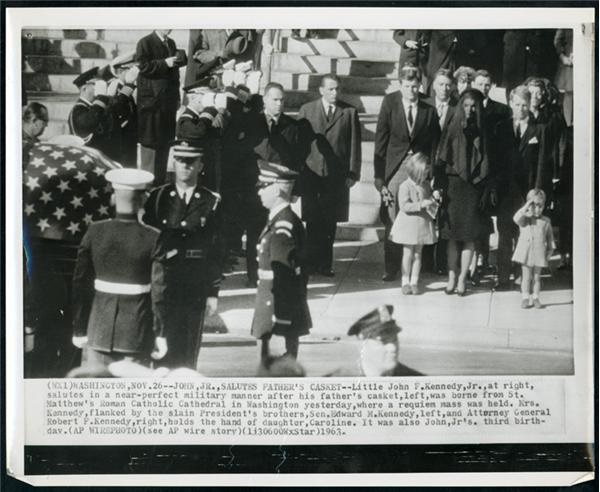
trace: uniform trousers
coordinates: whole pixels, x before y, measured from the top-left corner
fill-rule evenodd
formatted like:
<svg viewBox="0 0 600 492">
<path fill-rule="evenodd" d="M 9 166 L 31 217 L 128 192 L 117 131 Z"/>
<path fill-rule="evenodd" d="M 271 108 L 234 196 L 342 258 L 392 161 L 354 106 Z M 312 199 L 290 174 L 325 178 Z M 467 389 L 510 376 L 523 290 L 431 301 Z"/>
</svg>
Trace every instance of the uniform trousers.
<svg viewBox="0 0 600 492">
<path fill-rule="evenodd" d="M 141 145 L 141 161 L 140 168 L 153 173 L 155 177 L 154 182 L 155 187 L 166 183 L 167 169 L 167 165 L 169 153 L 169 146 L 160 147 L 156 148 L 152 148 Z"/>
</svg>

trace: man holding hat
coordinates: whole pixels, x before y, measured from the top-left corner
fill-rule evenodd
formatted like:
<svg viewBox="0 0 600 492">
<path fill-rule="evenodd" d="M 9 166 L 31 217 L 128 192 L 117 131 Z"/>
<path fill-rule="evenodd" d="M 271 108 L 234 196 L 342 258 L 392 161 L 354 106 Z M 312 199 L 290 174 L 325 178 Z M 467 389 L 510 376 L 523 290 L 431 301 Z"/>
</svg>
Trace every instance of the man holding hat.
<svg viewBox="0 0 600 492">
<path fill-rule="evenodd" d="M 205 164 L 205 149 L 192 146 L 189 142 L 176 141 L 172 148 L 175 176 L 175 182 L 153 190 L 145 206 L 144 222 L 161 230 L 161 256 L 165 274 L 164 287 L 158 293 L 155 304 L 155 322 L 159 330 L 166 332 L 169 351 L 164 362 L 167 367 L 186 367 L 196 369 L 202 337 L 205 315 L 214 315 L 217 310 L 217 299 L 221 281 L 222 247 L 220 239 L 219 195 L 200 185 L 200 176 Z"/>
<path fill-rule="evenodd" d="M 180 85 L 179 69 L 187 63 L 187 58 L 182 50 L 177 49 L 174 41 L 168 37 L 170 30 L 155 30 L 137 43 L 135 60 L 139 65 L 139 75 L 137 80 L 138 132 L 138 140 L 141 145 L 141 167 L 155 173 L 155 184 L 163 184 L 166 180 L 166 170 L 170 145 L 175 135 L 176 114 L 180 103 L 179 91 Z"/>
<path fill-rule="evenodd" d="M 117 218 L 91 223 L 80 245 L 73 281 L 74 321 L 73 344 L 79 348 L 85 347 L 84 362 L 90 365 L 104 365 L 126 358 L 148 365 L 150 356 L 156 359 L 162 358 L 168 350 L 161 326 L 158 331 L 153 331 L 152 298 L 164 289 L 163 283 L 162 264 L 157 261 L 159 253 L 158 245 L 159 231 L 138 222 L 138 213 L 143 203 L 144 191 L 154 178 L 152 174 L 142 170 L 121 168 L 106 172 L 106 178 L 113 186 Z"/>
<path fill-rule="evenodd" d="M 349 328 L 348 335 L 357 335 L 362 341 L 360 358 L 355 367 L 337 371 L 327 376 L 365 376 L 369 377 L 392 376 L 416 376 L 422 374 L 398 362 L 398 334 L 401 330 L 392 316 L 394 307 L 390 305 L 382 305 L 362 317 Z"/>
<path fill-rule="evenodd" d="M 261 361 L 269 357 L 269 342 L 272 335 L 284 336 L 287 354 L 297 359 L 299 344 L 299 337 L 308 334 L 312 323 L 307 301 L 307 276 L 304 271 L 305 253 L 305 232 L 301 221 L 292 210 L 290 204 L 294 183 L 298 173 L 281 165 L 264 161 L 259 161 L 260 172 L 257 185 L 259 189 L 258 193 L 263 206 L 269 211 L 268 222 L 261 235 L 257 246 L 258 260 L 258 284 L 254 316 L 251 329 L 252 335 L 261 341 Z"/>
<path fill-rule="evenodd" d="M 99 77 L 99 67 L 94 67 L 76 77 L 73 82 L 79 90 L 80 95 L 69 115 L 68 121 L 70 133 L 83 139 L 86 145 L 102 151 L 106 153 L 110 144 L 111 120 L 108 110 L 109 101 L 106 82 Z"/>
</svg>

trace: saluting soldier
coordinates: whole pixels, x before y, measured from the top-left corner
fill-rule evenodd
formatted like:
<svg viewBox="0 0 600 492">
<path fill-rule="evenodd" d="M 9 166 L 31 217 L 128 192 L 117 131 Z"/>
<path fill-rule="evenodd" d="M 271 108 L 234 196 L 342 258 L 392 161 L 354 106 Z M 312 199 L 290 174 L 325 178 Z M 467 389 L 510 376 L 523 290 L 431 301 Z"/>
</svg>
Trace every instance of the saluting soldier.
<svg viewBox="0 0 600 492">
<path fill-rule="evenodd" d="M 150 172 L 134 169 L 117 169 L 106 172 L 106 179 L 113 184 L 117 218 L 91 223 L 79 247 L 77 262 L 73 278 L 74 328 L 73 344 L 79 348 L 85 348 L 84 363 L 90 365 L 105 365 L 126 358 L 148 365 L 150 357 L 161 359 L 168 349 L 160 325 L 158 331 L 153 331 L 152 299 L 157 291 L 162 291 L 162 264 L 157 261 L 160 253 L 158 248 L 159 230 L 138 222 L 138 212 L 142 206 L 144 191 L 154 178 Z"/>
<path fill-rule="evenodd" d="M 188 97 L 188 103 L 184 110 L 179 117 L 176 124 L 176 139 L 188 142 L 194 146 L 203 147 L 205 156 L 203 172 L 204 176 L 203 185 L 214 191 L 219 191 L 221 183 L 221 147 L 219 129 L 214 127 L 213 123 L 218 116 L 218 110 L 213 106 L 207 106 L 203 104 L 203 99 L 208 90 L 203 80 L 183 88 Z"/>
<path fill-rule="evenodd" d="M 77 76 L 73 82 L 79 89 L 80 94 L 79 98 L 70 112 L 68 121 L 70 133 L 83 139 L 86 145 L 102 151 L 106 153 L 110 143 L 111 119 L 108 110 L 109 99 L 107 95 L 107 85 L 105 81 L 99 78 L 97 66 Z"/>
<path fill-rule="evenodd" d="M 183 366 L 196 369 L 202 337 L 205 314 L 212 315 L 217 312 L 217 300 L 221 278 L 221 254 L 219 195 L 201 185 L 200 174 L 205 165 L 204 149 L 192 146 L 186 142 L 176 142 L 173 147 L 175 182 L 153 190 L 145 206 L 144 222 L 161 230 L 161 250 L 165 253 L 161 256 L 164 269 L 164 288 L 159 291 L 155 305 L 155 323 L 159 329 L 165 332 L 169 348 L 164 364 L 171 368 Z"/>
<path fill-rule="evenodd" d="M 254 316 L 251 329 L 252 335 L 261 341 L 261 361 L 269 357 L 269 343 L 272 335 L 284 336 L 287 353 L 297 359 L 299 344 L 299 337 L 308 334 L 312 323 L 307 301 L 307 276 L 304 270 L 305 258 L 305 232 L 301 221 L 292 210 L 290 204 L 294 183 L 298 173 L 278 164 L 260 161 L 260 171 L 258 184 L 260 200 L 269 213 L 267 225 L 260 236 L 257 247 L 258 257 L 258 284 Z"/>
<path fill-rule="evenodd" d="M 114 76 L 108 83 L 107 93 L 111 99 L 109 109 L 113 119 L 113 126 L 111 136 L 110 156 L 126 167 L 137 167 L 137 108 L 135 100 L 136 83 L 139 72 L 135 59 L 135 50 L 114 59 L 109 67 Z"/>
</svg>

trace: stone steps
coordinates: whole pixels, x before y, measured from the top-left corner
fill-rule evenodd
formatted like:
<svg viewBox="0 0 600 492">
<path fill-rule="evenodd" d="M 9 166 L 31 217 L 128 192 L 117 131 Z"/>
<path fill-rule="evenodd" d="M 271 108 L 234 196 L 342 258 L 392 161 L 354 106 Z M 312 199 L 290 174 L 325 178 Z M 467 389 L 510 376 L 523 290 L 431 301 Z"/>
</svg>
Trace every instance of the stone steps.
<svg viewBox="0 0 600 492">
<path fill-rule="evenodd" d="M 358 41 L 356 40 L 383 42 L 389 42 L 393 40 L 393 31 L 389 29 L 319 29 L 318 32 L 320 39 L 335 39 L 341 41 Z M 291 29 L 281 29 L 281 37 L 291 37 Z"/>
<path fill-rule="evenodd" d="M 82 41 L 113 41 L 131 43 L 135 45 L 139 39 L 153 31 L 149 29 L 130 29 L 126 30 L 120 29 L 61 29 L 27 28 L 22 30 L 22 36 L 24 39 L 41 38 L 52 40 L 62 40 L 66 39 Z M 178 47 L 187 49 L 189 38 L 189 30 L 173 30 L 169 35 L 176 43 Z"/>
<path fill-rule="evenodd" d="M 51 75 L 69 75 L 73 79 L 79 74 L 86 71 L 95 66 L 102 66 L 107 64 L 107 60 L 102 58 L 91 58 L 65 57 L 57 55 L 51 55 L 47 56 L 41 55 L 29 55 L 26 59 L 25 74 L 35 73 Z"/>
<path fill-rule="evenodd" d="M 329 73 L 335 73 L 341 76 L 384 77 L 393 78 L 397 77 L 398 69 L 398 61 L 369 60 L 346 57 L 336 57 L 324 55 L 303 55 L 295 53 L 274 53 L 272 57 L 272 71 L 283 72 L 324 74 Z"/>
<path fill-rule="evenodd" d="M 345 57 L 369 60 L 395 62 L 399 60 L 400 46 L 391 40 L 388 42 L 366 41 L 359 40 L 349 41 L 341 41 L 334 39 L 319 39 L 299 40 L 285 37 L 281 39 L 281 52 L 294 53 L 302 55 L 325 55 L 333 57 Z"/>
<path fill-rule="evenodd" d="M 344 76 L 340 76 L 341 82 L 342 93 L 356 95 L 360 94 L 379 95 L 384 95 L 399 89 L 399 81 L 385 77 Z M 275 71 L 271 73 L 272 81 L 281 83 L 288 90 L 318 91 L 321 82 L 322 74 L 282 72 Z"/>
<path fill-rule="evenodd" d="M 128 41 L 124 42 L 118 41 L 92 40 L 94 41 L 75 39 L 52 39 L 36 37 L 31 38 L 22 38 L 22 49 L 23 55 L 27 57 L 31 55 L 42 56 L 61 56 L 67 58 L 96 58 L 110 60 L 117 56 L 136 49 L 136 41 Z"/>
</svg>

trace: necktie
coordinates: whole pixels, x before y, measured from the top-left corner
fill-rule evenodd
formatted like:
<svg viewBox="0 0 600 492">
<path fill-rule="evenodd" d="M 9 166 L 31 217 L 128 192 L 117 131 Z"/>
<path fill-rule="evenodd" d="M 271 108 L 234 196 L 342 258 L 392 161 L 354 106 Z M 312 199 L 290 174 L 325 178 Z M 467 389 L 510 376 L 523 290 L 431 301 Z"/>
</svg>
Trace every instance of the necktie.
<svg viewBox="0 0 600 492">
<path fill-rule="evenodd" d="M 333 114 L 333 105 L 329 105 L 327 115 L 327 120 L 330 121 L 331 121 Z"/>
<path fill-rule="evenodd" d="M 269 118 L 269 129 L 270 133 L 275 133 L 277 125 L 277 121 L 273 118 Z"/>
<path fill-rule="evenodd" d="M 414 119 L 412 109 L 412 105 L 413 104 L 409 105 L 408 118 L 409 130 L 413 131 L 412 130 L 414 122 Z"/>
<path fill-rule="evenodd" d="M 438 117 L 441 119 L 443 115 L 443 113 L 444 105 L 440 103 L 439 105 L 438 103 L 437 109 Z"/>
<path fill-rule="evenodd" d="M 515 134 L 517 140 L 520 140 L 521 138 L 521 126 L 518 122 L 517 124 Z"/>
<path fill-rule="evenodd" d="M 166 50 L 169 57 L 172 56 L 168 41 L 168 38 L 165 37 L 163 40 L 163 44 Z"/>
</svg>

